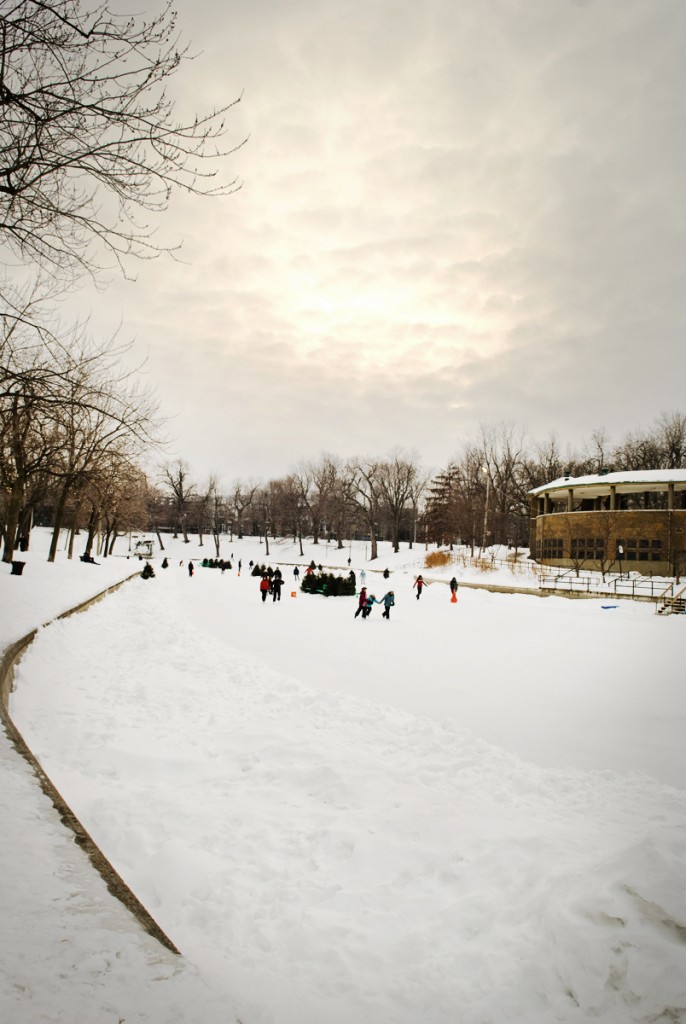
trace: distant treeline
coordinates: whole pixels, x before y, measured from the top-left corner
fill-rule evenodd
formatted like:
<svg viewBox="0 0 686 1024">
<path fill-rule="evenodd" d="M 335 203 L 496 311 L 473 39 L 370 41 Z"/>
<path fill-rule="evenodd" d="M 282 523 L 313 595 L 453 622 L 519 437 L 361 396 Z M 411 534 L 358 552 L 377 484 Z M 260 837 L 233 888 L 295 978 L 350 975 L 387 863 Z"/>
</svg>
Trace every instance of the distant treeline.
<svg viewBox="0 0 686 1024">
<path fill-rule="evenodd" d="M 158 532 L 161 545 L 167 530 L 188 540 L 191 533 L 213 544 L 219 559 L 221 537 L 259 536 L 269 556 L 269 539 L 289 537 L 301 545 L 304 537 L 342 547 L 351 539 L 366 540 L 372 558 L 376 558 L 378 540 L 391 541 L 396 551 L 401 543 L 527 546 L 530 490 L 569 472 L 575 476 L 602 471 L 685 468 L 686 462 L 686 413 L 663 412 L 649 430 L 632 433 L 612 445 L 604 431 L 596 430 L 580 451 L 563 448 L 554 435 L 543 443 L 531 441 L 512 425 L 485 425 L 441 471 L 432 476 L 424 470 L 418 456 L 397 449 L 386 456 L 341 458 L 327 453 L 267 482 L 235 480 L 226 488 L 213 476 L 201 484 L 185 460 L 164 464 L 154 476 L 140 468 L 150 457 L 157 431 L 154 405 L 128 375 L 113 373 L 113 349 L 25 347 L 4 343 L 0 353 L 0 509 L 4 561 L 11 561 L 17 546 L 27 546 L 34 523 L 55 529 L 49 558 L 54 560 L 61 528 L 69 528 L 68 552 L 71 558 L 79 532 L 79 554 L 111 555 L 117 537 L 136 531 Z"/>
</svg>

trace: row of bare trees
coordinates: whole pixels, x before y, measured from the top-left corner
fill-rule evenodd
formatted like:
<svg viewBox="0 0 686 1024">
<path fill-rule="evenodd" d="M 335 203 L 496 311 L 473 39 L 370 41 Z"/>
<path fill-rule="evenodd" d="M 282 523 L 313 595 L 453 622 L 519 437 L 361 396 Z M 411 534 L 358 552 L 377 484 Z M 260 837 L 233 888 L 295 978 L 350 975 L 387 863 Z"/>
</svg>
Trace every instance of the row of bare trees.
<svg viewBox="0 0 686 1024">
<path fill-rule="evenodd" d="M 342 550 L 348 540 L 365 538 L 372 560 L 378 556 L 378 540 L 389 541 L 397 551 L 400 543 L 469 544 L 472 548 L 500 544 L 526 546 L 528 538 L 529 490 L 566 473 L 576 476 L 617 468 L 660 469 L 683 468 L 686 463 L 686 414 L 663 413 L 649 432 L 630 435 L 612 448 L 601 432 L 595 432 L 582 452 L 562 452 L 554 438 L 544 444 L 527 442 L 523 433 L 508 425 L 483 426 L 477 439 L 465 443 L 462 454 L 430 479 L 416 456 L 397 449 L 384 457 L 342 459 L 329 454 L 299 464 L 284 476 L 264 482 L 237 480 L 224 489 L 216 474 L 200 484 L 185 460 L 167 463 L 152 475 L 144 473 L 139 463 L 159 434 L 153 399 L 140 391 L 126 374 L 114 373 L 115 348 L 95 350 L 84 342 L 77 359 L 73 345 L 67 350 L 47 344 L 14 349 L 6 339 L 0 404 L 0 506 L 4 560 L 12 560 L 14 549 L 36 521 L 54 527 L 50 558 L 54 559 L 60 526 L 70 526 L 70 555 L 76 530 L 86 530 L 84 550 L 88 555 L 97 534 L 100 554 L 110 554 L 117 536 L 131 530 L 156 531 L 162 548 L 167 531 L 188 540 L 190 534 L 211 539 L 219 558 L 221 537 L 259 536 L 268 557 L 270 540 L 290 537 L 303 555 L 303 538 L 334 543 Z"/>
<path fill-rule="evenodd" d="M 251 481 L 235 481 L 226 494 L 221 493 L 214 475 L 203 487 L 192 482 L 188 464 L 181 460 L 163 468 L 159 502 L 168 527 L 188 540 L 188 529 L 200 535 L 213 534 L 218 548 L 218 536 L 221 531 L 241 537 L 247 534 L 263 537 L 268 555 L 270 538 L 290 536 L 302 548 L 303 536 L 311 537 L 315 543 L 333 539 L 341 549 L 346 539 L 361 536 L 369 537 L 371 558 L 377 557 L 379 537 L 388 538 L 398 551 L 401 538 L 413 542 L 426 480 L 415 457 L 396 450 L 385 458 L 350 459 L 346 461 L 325 453 L 318 460 L 301 463 L 286 476 L 261 484 Z"/>
<path fill-rule="evenodd" d="M 116 536 L 123 508 L 138 500 L 146 478 L 139 467 L 142 457 L 160 438 L 154 396 L 140 386 L 135 375 L 122 368 L 122 351 L 113 344 L 95 345 L 83 327 L 65 336 L 58 331 L 37 333 L 33 324 L 6 318 L 0 341 L 0 494 L 3 561 L 12 562 L 16 546 L 28 537 L 35 509 L 49 504 L 54 535 L 48 558 L 54 561 L 58 534 L 68 515 L 72 528 L 86 524 L 89 529 L 88 553 L 97 529 Z"/>
</svg>

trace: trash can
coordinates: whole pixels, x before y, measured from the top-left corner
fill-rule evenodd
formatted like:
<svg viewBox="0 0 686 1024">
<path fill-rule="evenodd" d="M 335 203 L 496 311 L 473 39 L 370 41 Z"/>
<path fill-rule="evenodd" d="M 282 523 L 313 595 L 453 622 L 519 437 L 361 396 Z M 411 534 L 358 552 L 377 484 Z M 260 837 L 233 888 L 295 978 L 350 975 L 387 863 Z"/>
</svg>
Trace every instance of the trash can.
<svg viewBox="0 0 686 1024">
<path fill-rule="evenodd" d="M 26 563 L 23 561 L 17 560 L 13 560 L 11 563 L 12 567 L 11 572 L 12 575 L 22 575 L 24 567 Z"/>
</svg>

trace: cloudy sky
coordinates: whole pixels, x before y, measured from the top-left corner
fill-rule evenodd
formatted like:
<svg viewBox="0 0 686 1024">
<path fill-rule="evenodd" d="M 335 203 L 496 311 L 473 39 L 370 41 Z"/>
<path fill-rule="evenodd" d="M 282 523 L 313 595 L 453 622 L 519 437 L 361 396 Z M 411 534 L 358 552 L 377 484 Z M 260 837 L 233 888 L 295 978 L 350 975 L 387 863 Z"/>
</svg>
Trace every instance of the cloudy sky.
<svg viewBox="0 0 686 1024">
<path fill-rule="evenodd" d="M 182 71 L 175 86 L 184 104 L 199 110 L 243 96 L 229 118 L 229 142 L 250 138 L 225 166 L 244 183 L 238 193 L 220 200 L 178 197 L 160 224 L 161 241 L 183 241 L 183 263 L 162 259 L 136 267 L 137 281 L 114 280 L 102 295 L 83 290 L 78 300 L 98 326 L 123 320 L 122 335 L 136 338 L 177 443 L 171 450 L 187 459 L 199 476 L 214 469 L 226 483 L 237 477 L 271 478 L 320 453 L 383 455 L 397 446 L 418 452 L 427 468 L 441 468 L 484 423 L 512 422 L 540 440 L 554 432 L 574 445 L 603 425 L 613 438 L 650 423 L 664 410 L 686 408 L 684 326 L 686 247 L 686 4 L 681 0 L 359 0 L 179 0 L 179 23 L 199 57 Z"/>
</svg>

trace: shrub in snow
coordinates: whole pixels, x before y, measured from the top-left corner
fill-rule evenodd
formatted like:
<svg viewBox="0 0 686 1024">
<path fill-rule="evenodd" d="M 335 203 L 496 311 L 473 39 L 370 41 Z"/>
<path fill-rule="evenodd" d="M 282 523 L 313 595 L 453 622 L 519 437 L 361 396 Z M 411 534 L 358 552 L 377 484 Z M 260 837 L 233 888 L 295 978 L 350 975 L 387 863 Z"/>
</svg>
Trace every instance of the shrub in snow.
<svg viewBox="0 0 686 1024">
<path fill-rule="evenodd" d="M 355 580 L 348 577 L 323 572 L 321 573 L 314 573 L 305 576 L 300 589 L 306 593 L 320 593 L 326 596 L 350 596 L 355 594 Z"/>
<path fill-rule="evenodd" d="M 450 552 L 439 551 L 426 554 L 425 561 L 425 568 L 434 568 L 444 566 L 450 563 L 452 559 Z"/>
</svg>

